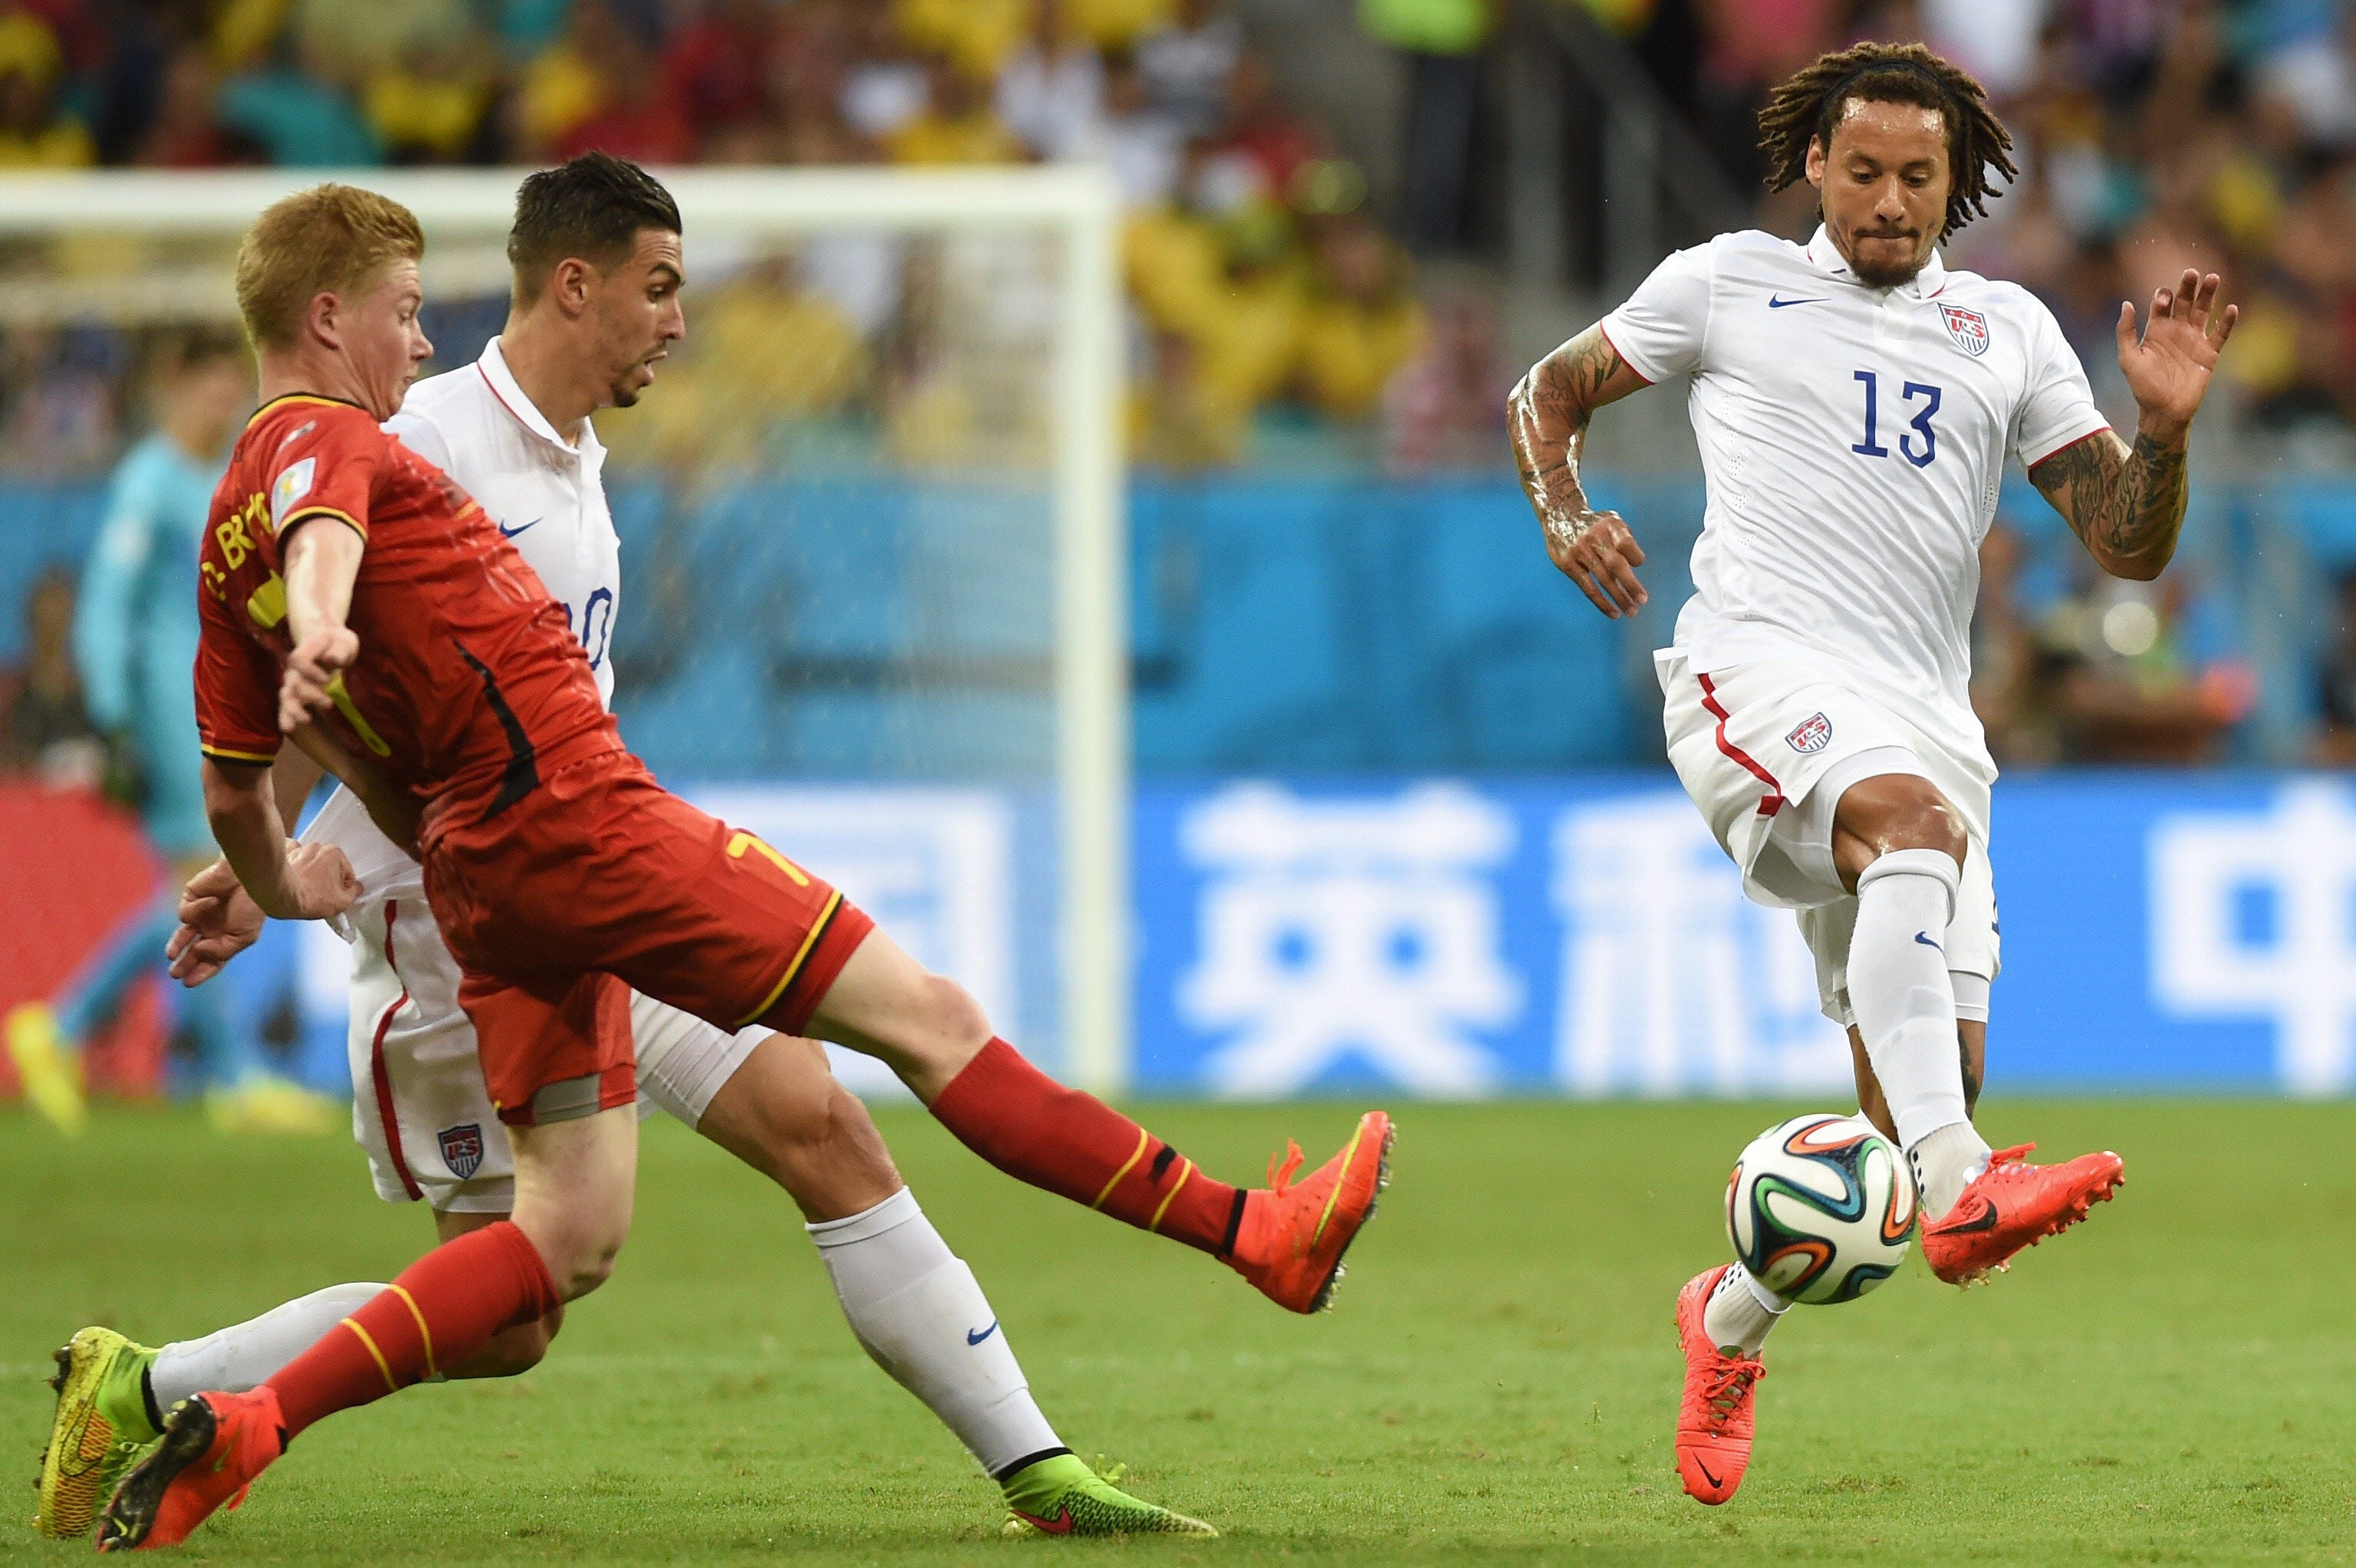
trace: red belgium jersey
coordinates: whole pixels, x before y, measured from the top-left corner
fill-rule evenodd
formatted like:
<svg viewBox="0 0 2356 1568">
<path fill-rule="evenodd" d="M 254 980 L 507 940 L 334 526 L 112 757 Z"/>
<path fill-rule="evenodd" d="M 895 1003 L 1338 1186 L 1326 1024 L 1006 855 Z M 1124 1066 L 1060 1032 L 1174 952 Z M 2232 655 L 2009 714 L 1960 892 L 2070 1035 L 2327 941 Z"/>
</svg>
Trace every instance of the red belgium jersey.
<svg viewBox="0 0 2356 1568">
<path fill-rule="evenodd" d="M 423 806 L 428 825 L 481 820 L 516 802 L 555 769 L 623 746 L 562 609 L 478 505 L 439 469 L 386 433 L 364 408 L 337 400 L 300 394 L 277 398 L 256 413 L 239 440 L 213 501 L 200 553 L 200 643 L 195 671 L 198 725 L 206 755 L 232 763 L 269 763 L 282 743 L 275 719 L 282 672 L 292 647 L 279 540 L 289 525 L 354 528 L 366 541 L 347 622 L 360 643 L 357 661 L 333 689 L 336 711 L 319 722 Z"/>
</svg>

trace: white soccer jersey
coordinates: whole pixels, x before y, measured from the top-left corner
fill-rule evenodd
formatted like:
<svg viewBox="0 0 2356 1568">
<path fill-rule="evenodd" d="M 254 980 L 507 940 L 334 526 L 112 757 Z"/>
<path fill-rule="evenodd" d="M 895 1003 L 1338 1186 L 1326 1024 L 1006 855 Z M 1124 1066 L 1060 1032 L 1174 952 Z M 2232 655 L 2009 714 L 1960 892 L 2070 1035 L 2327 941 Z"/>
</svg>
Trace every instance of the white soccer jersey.
<svg viewBox="0 0 2356 1568">
<path fill-rule="evenodd" d="M 1696 592 L 1678 617 L 1674 644 L 1700 672 L 1775 658 L 1829 663 L 1846 680 L 1903 700 L 1917 722 L 1994 773 L 1969 699 L 1970 624 L 1978 581 L 1977 549 L 1993 517 L 2008 454 L 2031 464 L 2108 425 L 2050 310 L 2020 286 L 1945 268 L 1936 254 L 1909 283 L 1883 290 L 1858 283 L 1822 227 L 1805 248 L 1757 230 L 1733 233 L 1669 257 L 1601 327 L 1629 368 L 1652 383 L 1683 376 L 1708 484 L 1704 529 L 1691 560 Z"/>
</svg>

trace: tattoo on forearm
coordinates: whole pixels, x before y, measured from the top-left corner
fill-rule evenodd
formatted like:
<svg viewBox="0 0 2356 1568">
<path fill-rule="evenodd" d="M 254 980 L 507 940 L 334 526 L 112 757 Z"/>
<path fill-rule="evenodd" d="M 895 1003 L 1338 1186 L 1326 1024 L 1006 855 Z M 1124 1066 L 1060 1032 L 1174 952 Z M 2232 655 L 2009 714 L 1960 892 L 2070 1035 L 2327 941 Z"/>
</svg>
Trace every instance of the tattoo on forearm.
<svg viewBox="0 0 2356 1568">
<path fill-rule="evenodd" d="M 1513 394 L 1510 424 L 1521 482 L 1553 546 L 1569 545 L 1582 530 L 1589 506 L 1580 477 L 1580 463 L 1591 411 L 1604 387 L 1623 362 L 1601 332 L 1591 328 L 1536 366 Z"/>
<path fill-rule="evenodd" d="M 2131 450 L 2124 450 L 2116 438 L 2083 440 L 2051 456 L 2030 472 L 2031 479 L 2099 560 L 2165 560 L 2172 551 L 2184 517 L 2189 496 L 2186 452 L 2168 447 L 2148 434 L 2138 433 Z"/>
</svg>

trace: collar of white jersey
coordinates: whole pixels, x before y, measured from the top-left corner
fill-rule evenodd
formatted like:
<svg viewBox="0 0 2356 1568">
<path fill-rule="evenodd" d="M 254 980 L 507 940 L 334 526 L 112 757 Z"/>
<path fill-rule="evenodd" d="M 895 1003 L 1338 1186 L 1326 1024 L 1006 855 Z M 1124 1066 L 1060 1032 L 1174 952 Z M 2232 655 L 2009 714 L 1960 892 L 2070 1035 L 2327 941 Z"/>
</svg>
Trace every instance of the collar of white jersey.
<svg viewBox="0 0 2356 1568">
<path fill-rule="evenodd" d="M 593 461 L 603 458 L 603 450 L 592 421 L 584 420 L 578 446 L 564 440 L 520 388 L 505 359 L 498 336 L 490 337 L 476 367 L 499 402 L 532 434 L 562 450 L 565 454 Z"/>
<path fill-rule="evenodd" d="M 1827 227 L 1821 224 L 1804 249 L 1809 261 L 1829 275 L 1854 280 L 1851 269 L 1831 238 Z M 1891 291 L 1914 299 L 1930 298 L 1940 293 L 1946 284 L 1946 270 L 1936 246 L 1922 267 L 1912 280 Z"/>
</svg>

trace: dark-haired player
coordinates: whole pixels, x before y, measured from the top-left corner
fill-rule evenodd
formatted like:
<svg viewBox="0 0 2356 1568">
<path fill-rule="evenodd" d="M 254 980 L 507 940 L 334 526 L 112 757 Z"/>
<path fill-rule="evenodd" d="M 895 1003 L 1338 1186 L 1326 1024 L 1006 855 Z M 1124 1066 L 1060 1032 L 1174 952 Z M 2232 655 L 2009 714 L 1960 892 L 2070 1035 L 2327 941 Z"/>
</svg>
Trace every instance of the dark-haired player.
<svg viewBox="0 0 2356 1568">
<path fill-rule="evenodd" d="M 1590 509 L 1579 475 L 1581 442 L 1594 410 L 1662 379 L 1683 380 L 1708 481 L 1707 519 L 1691 561 L 1696 589 L 1657 663 L 1671 761 L 1756 901 L 1794 908 L 1816 960 L 1824 1011 L 1850 1029 L 1862 1106 L 1907 1152 L 1922 1192 L 1923 1256 L 1943 1281 L 1967 1284 L 2079 1219 L 2122 1179 L 2114 1153 L 2034 1167 L 2024 1147 L 1992 1152 L 1972 1125 L 1999 943 L 1987 844 L 1993 766 L 1968 699 L 1969 621 L 2003 464 L 2015 454 L 2106 571 L 2149 580 L 2169 561 L 2186 508 L 2186 436 L 2236 312 L 2215 309 L 2219 278 L 2190 273 L 2155 294 L 2141 338 L 2131 303 L 2117 319 L 2118 358 L 2140 414 L 2132 445 L 2111 432 L 2051 313 L 2023 288 L 1943 267 L 1938 243 L 1986 208 L 1992 172 L 2010 176 L 2009 139 L 1970 76 L 1920 47 L 1866 44 L 1819 59 L 1777 90 L 1760 116 L 1772 189 L 1804 179 L 1818 189 L 1823 224 L 1804 246 L 1749 230 L 1669 257 L 1626 304 L 1537 365 L 1512 395 L 1510 415 L 1522 476 L 1554 562 L 1608 616 L 1642 607 L 1641 551 L 1619 516 Z M 1676 1314 L 1687 1365 L 1676 1452 L 1687 1491 L 1710 1504 L 1735 1493 L 1751 1452 L 1758 1349 L 1785 1304 L 1738 1264 L 1707 1271 L 1684 1287 Z"/>
<path fill-rule="evenodd" d="M 819 1046 L 758 1028 L 730 1032 L 637 994 L 629 1004 L 640 1085 L 648 1099 L 778 1181 L 798 1204 L 856 1338 L 945 1422 L 1004 1490 L 1012 1523 L 1072 1512 L 1080 1533 L 1166 1529 L 1173 1517 L 1108 1487 L 1069 1451 L 1038 1408 L 1003 1329 L 986 1296 L 905 1187 L 865 1107 L 833 1080 Z M 661 184 L 626 162 L 594 153 L 524 181 L 509 240 L 515 301 L 506 327 L 475 363 L 416 384 L 385 428 L 474 496 L 564 611 L 605 698 L 614 689 L 610 650 L 621 598 L 618 549 L 600 477 L 605 454 L 588 413 L 637 401 L 685 325 L 680 305 L 680 215 Z M 428 1201 L 444 1240 L 508 1217 L 516 1203 L 510 1141 L 487 1097 L 474 1028 L 456 999 L 463 976 L 429 912 L 420 865 L 372 823 L 349 790 L 337 790 L 302 838 L 342 849 L 365 886 L 341 926 L 352 939 L 350 1054 L 357 1104 L 352 1123 L 383 1199 Z M 104 1327 L 85 1327 L 59 1354 L 59 1398 L 39 1483 L 37 1529 L 54 1536 L 77 1537 L 176 1402 L 202 1390 L 245 1391 L 263 1381 L 384 1286 L 359 1281 L 328 1286 L 208 1335 L 149 1349 Z M 174 944 L 184 979 L 202 981 L 259 932 L 261 913 L 223 872 L 198 880 L 188 931 Z M 537 1363 L 562 1321 L 562 1313 L 509 1330 L 450 1377 L 510 1376 Z M 290 747 L 275 763 L 283 816 L 319 776 L 316 763 Z"/>
<path fill-rule="evenodd" d="M 472 1022 L 488 1113 L 506 1127 L 515 1171 L 511 1216 L 463 1227 L 250 1392 L 202 1391 L 171 1412 L 155 1452 L 124 1476 L 102 1516 L 102 1547 L 171 1543 L 232 1497 L 314 1420 L 469 1365 L 504 1331 L 539 1322 L 604 1279 L 627 1230 L 637 1134 L 630 991 L 660 997 L 726 1034 L 748 1027 L 839 1040 L 889 1061 L 952 1130 L 1001 1169 L 1225 1257 L 1306 1310 L 1330 1288 L 1341 1246 L 1372 1206 L 1388 1125 L 1375 1113 L 1345 1152 L 1300 1187 L 1248 1195 L 1213 1181 L 1100 1102 L 1054 1084 L 999 1040 L 962 990 L 918 967 L 832 889 L 770 847 L 677 801 L 623 750 L 575 626 L 491 515 L 376 421 L 396 411 L 427 346 L 415 322 L 422 240 L 408 212 L 365 191 L 328 185 L 287 199 L 262 215 L 240 254 L 239 299 L 261 353 L 264 399 L 219 493 L 204 564 L 206 631 L 197 669 L 209 818 L 238 882 L 266 914 L 301 918 L 344 914 L 359 893 L 345 855 L 330 845 L 287 846 L 266 771 L 283 731 L 344 779 L 393 846 L 419 848 L 427 907 L 457 966 L 456 1000 Z M 676 219 L 639 229 L 633 253 L 665 303 L 680 270 Z M 1087 1531 L 1103 1495 L 1076 1486 L 1030 1526 L 1057 1533 Z M 1130 1508 L 1129 1529 L 1186 1528 L 1192 1522 Z M 968 1345 L 993 1338 L 981 1323 L 958 1329 Z M 613 367 L 644 385 L 647 363 Z"/>
</svg>

